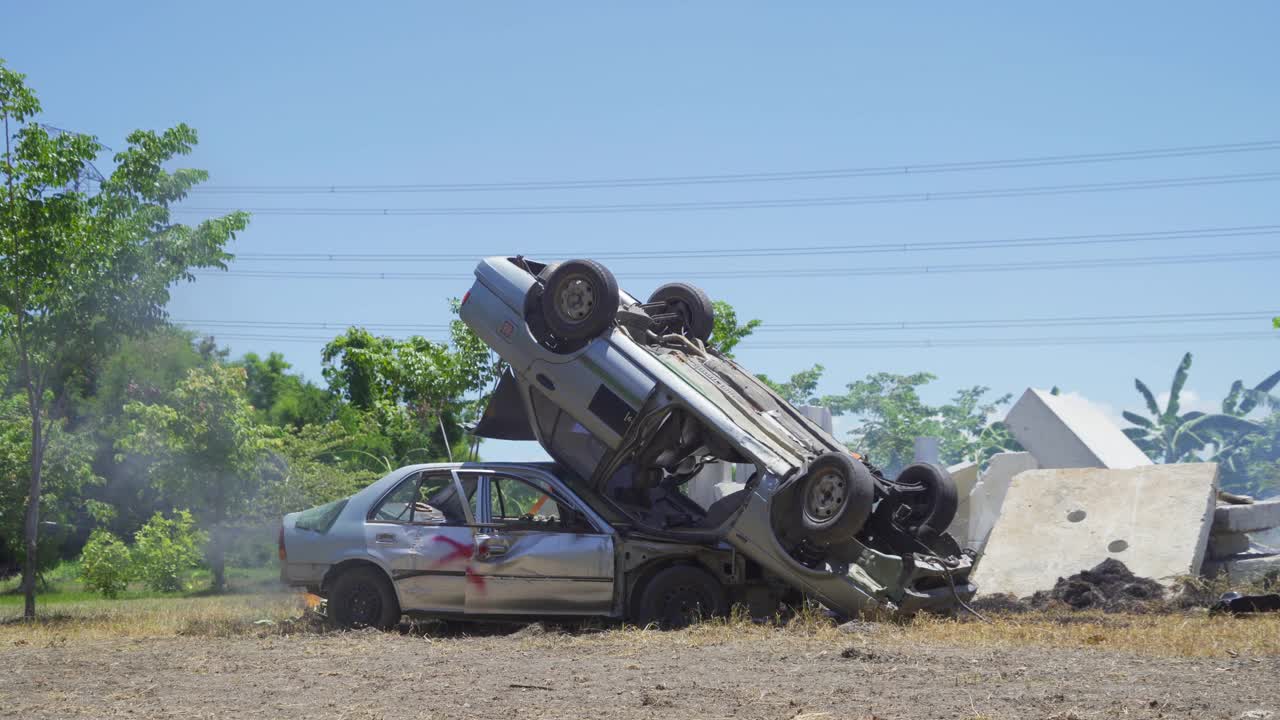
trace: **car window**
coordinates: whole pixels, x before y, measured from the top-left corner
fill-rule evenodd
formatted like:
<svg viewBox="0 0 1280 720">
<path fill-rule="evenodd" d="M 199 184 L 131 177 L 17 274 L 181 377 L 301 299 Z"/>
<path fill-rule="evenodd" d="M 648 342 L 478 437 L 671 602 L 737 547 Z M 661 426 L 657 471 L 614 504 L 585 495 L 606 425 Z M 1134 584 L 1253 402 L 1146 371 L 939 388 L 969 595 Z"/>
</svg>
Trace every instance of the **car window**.
<svg viewBox="0 0 1280 720">
<path fill-rule="evenodd" d="M 548 491 L 518 478 L 503 476 L 492 476 L 490 482 L 490 523 L 497 527 L 512 529 L 539 530 L 562 532 L 595 532 L 588 520 L 571 505 L 560 502 Z"/>
<path fill-rule="evenodd" d="M 547 444 L 549 453 L 585 478 L 592 477 L 597 466 L 608 451 L 608 447 L 568 414 L 559 409 L 543 393 L 531 387 L 531 399 L 541 436 Z"/>
<path fill-rule="evenodd" d="M 383 522 L 398 522 L 431 525 L 465 525 L 467 521 L 461 500 L 458 496 L 450 473 L 429 473 L 423 472 L 412 475 L 403 481 L 383 499 L 370 516 L 371 520 Z M 474 479 L 462 482 L 470 502 L 475 494 L 476 483 Z"/>
</svg>

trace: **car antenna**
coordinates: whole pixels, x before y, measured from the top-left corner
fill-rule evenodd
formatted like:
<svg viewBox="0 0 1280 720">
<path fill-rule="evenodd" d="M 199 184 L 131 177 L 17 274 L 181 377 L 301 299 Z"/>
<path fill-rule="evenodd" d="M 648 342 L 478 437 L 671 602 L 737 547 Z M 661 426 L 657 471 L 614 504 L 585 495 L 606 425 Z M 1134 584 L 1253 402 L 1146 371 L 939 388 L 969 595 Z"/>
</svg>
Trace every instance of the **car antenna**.
<svg viewBox="0 0 1280 720">
<path fill-rule="evenodd" d="M 438 419 L 441 432 L 448 458 L 451 464 L 453 461 L 450 443 L 443 420 L 443 415 L 439 413 Z"/>
</svg>

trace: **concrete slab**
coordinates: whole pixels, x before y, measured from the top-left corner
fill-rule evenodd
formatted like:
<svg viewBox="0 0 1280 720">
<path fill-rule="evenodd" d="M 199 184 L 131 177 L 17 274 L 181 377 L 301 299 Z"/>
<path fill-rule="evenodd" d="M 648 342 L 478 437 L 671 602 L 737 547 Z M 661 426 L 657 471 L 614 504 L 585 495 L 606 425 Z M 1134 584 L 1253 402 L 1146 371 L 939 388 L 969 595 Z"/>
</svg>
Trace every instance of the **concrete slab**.
<svg viewBox="0 0 1280 720">
<path fill-rule="evenodd" d="M 1052 586 L 1057 579 L 1093 567 L 1108 557 L 1123 561 L 1135 574 L 1167 582 L 1179 575 L 1195 575 L 1201 569 L 1213 516 L 1218 469 L 1214 463 L 1187 463 L 1122 469 L 1056 469 L 1024 471 L 1015 476 L 973 578 L 982 594 L 1005 592 L 1022 597 Z"/>
<path fill-rule="evenodd" d="M 1213 577 L 1224 573 L 1232 584 L 1244 584 L 1255 583 L 1270 578 L 1280 577 L 1280 555 L 1256 555 L 1254 556 L 1241 556 L 1221 561 L 1209 561 L 1205 563 L 1204 574 L 1209 577 Z"/>
<path fill-rule="evenodd" d="M 1280 500 L 1269 500 L 1247 505 L 1219 505 L 1215 512 L 1213 528 L 1215 533 L 1243 533 L 1264 531 L 1280 527 Z"/>
<path fill-rule="evenodd" d="M 1018 452 L 1016 453 L 999 453 L 991 457 L 986 471 L 980 475 L 970 494 L 969 512 L 968 547 L 981 549 L 997 520 L 1012 480 L 1019 473 L 1039 467 L 1036 460 L 1030 453 Z"/>
<path fill-rule="evenodd" d="M 833 434 L 833 417 L 830 409 L 823 406 L 802 405 L 796 408 L 801 414 L 821 427 L 829 434 Z"/>
<path fill-rule="evenodd" d="M 1016 439 L 1035 456 L 1041 468 L 1069 468 L 1082 467 L 1127 468 L 1151 465 L 1151 460 L 1107 417 L 1079 398 L 1052 395 L 1042 390 L 1028 389 L 1008 412 L 1005 422 Z"/>
<path fill-rule="evenodd" d="M 977 482 L 979 467 L 977 463 L 967 462 L 948 467 L 948 471 L 956 485 L 957 489 L 958 504 L 956 515 L 947 531 L 963 547 L 967 547 L 969 542 L 970 494 Z"/>
</svg>

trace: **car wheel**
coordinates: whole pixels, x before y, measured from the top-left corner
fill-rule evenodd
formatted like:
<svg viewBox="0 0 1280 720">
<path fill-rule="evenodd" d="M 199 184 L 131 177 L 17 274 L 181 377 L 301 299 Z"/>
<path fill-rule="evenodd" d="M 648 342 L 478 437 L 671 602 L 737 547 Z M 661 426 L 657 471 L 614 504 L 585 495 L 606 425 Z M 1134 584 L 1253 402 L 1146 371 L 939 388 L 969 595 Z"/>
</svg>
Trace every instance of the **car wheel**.
<svg viewBox="0 0 1280 720">
<path fill-rule="evenodd" d="M 555 336 L 569 340 L 592 338 L 604 332 L 613 322 L 618 310 L 619 292 L 616 280 L 610 271 L 602 265 L 591 260 L 571 260 L 557 264 L 547 276 L 542 295 L 542 314 L 547 327 Z"/>
<path fill-rule="evenodd" d="M 701 288 L 683 283 L 671 283 L 659 287 L 649 298 L 648 303 L 666 302 L 672 311 L 681 315 L 688 336 L 705 342 L 711 337 L 714 327 L 714 307 L 710 298 Z"/>
<path fill-rule="evenodd" d="M 728 612 L 727 599 L 723 588 L 717 579 L 701 568 L 683 565 L 676 565 L 660 570 L 644 586 L 639 596 L 638 606 L 633 614 L 634 622 L 642 627 L 655 625 L 663 629 L 676 629 L 685 627 L 701 619 L 726 616 Z"/>
<path fill-rule="evenodd" d="M 395 593 L 389 581 L 381 571 L 370 567 L 361 567 L 344 572 L 335 580 L 330 596 L 329 607 L 335 624 L 342 628 L 373 627 L 386 630 L 398 623 L 401 613 Z"/>
<path fill-rule="evenodd" d="M 831 545 L 847 540 L 861 530 L 871 513 L 876 483 L 869 470 L 861 463 L 844 453 L 832 452 L 821 456 L 810 464 L 809 470 L 800 487 L 801 523 L 811 540 L 821 545 Z"/>
<path fill-rule="evenodd" d="M 928 463 L 916 463 L 905 468 L 892 483 L 911 511 L 903 524 L 916 536 L 927 542 L 932 540 L 949 526 L 954 518 L 958 507 L 958 495 L 954 480 L 944 468 Z"/>
</svg>

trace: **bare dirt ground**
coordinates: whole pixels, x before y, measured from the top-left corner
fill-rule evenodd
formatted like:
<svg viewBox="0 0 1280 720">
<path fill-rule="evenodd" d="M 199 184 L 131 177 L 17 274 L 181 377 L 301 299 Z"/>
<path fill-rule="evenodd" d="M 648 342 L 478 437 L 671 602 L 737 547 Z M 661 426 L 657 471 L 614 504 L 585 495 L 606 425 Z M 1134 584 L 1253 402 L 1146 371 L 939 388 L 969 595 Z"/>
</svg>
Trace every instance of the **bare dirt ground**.
<svg viewBox="0 0 1280 720">
<path fill-rule="evenodd" d="M 766 629 L 739 632 L 727 627 L 669 633 L 634 630 L 562 633 L 526 630 L 510 635 L 479 636 L 373 632 L 144 637 L 60 637 L 56 634 L 6 640 L 1 648 L 0 715 L 19 718 L 560 718 L 1056 718 L 1232 718 L 1280 715 L 1280 656 L 1227 649 L 1197 658 L 1196 652 L 1156 653 L 999 641 L 966 648 L 947 633 L 968 632 L 963 626 L 936 632 L 870 624 L 850 633 L 830 630 L 809 634 Z M 1254 629 L 1269 633 L 1277 628 L 1269 622 Z"/>
</svg>

